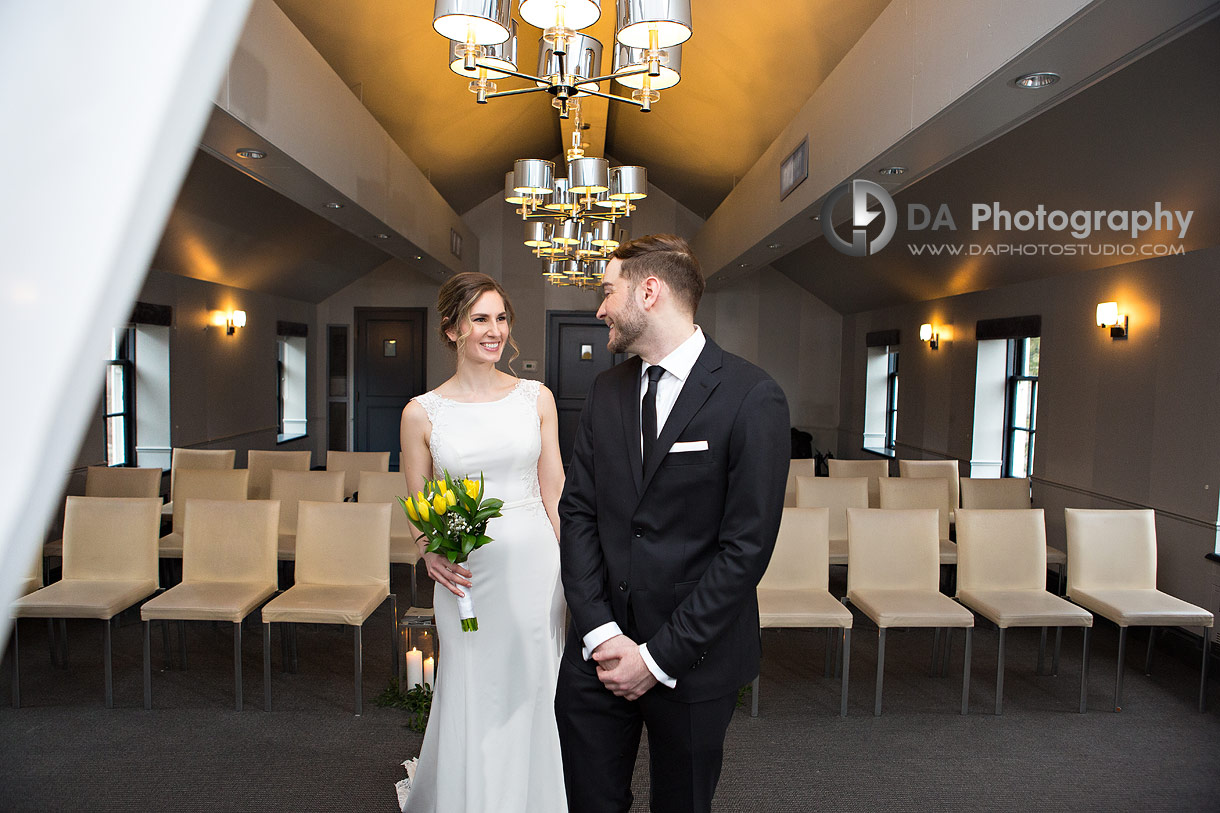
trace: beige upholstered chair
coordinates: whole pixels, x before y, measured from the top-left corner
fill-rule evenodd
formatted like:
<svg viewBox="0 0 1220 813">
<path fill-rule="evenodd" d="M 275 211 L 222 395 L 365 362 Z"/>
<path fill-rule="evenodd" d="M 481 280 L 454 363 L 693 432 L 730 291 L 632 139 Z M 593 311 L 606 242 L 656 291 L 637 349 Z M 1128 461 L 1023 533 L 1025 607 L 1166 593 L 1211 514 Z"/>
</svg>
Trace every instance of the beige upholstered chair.
<svg viewBox="0 0 1220 813">
<path fill-rule="evenodd" d="M 394 599 L 389 589 L 389 544 L 391 505 L 384 503 L 359 504 L 301 501 L 299 508 L 295 585 L 263 606 L 264 642 L 269 641 L 271 623 L 343 624 L 354 627 L 355 693 L 355 714 L 362 714 L 362 625 L 387 598 Z M 265 647 L 265 708 L 271 710 L 270 649 Z M 397 609 L 395 601 L 391 614 L 391 639 L 397 664 Z"/>
<path fill-rule="evenodd" d="M 344 473 L 340 471 L 314 471 L 300 472 L 273 470 L 271 480 L 271 499 L 280 502 L 278 541 L 278 558 L 289 562 L 295 559 L 296 540 L 298 524 L 298 503 L 302 501 L 343 502 Z"/>
<path fill-rule="evenodd" d="M 960 478 L 961 507 L 969 509 L 1027 509 L 1031 508 L 1030 488 L 1028 478 Z M 1047 564 L 1056 566 L 1059 582 L 1058 594 L 1062 594 L 1064 589 L 1067 557 L 1065 551 L 1048 545 L 1046 549 Z"/>
<path fill-rule="evenodd" d="M 420 533 L 411 523 L 397 500 L 398 496 L 406 496 L 406 486 L 404 474 L 396 472 L 366 472 L 359 473 L 358 492 L 360 503 L 387 503 L 391 505 L 390 524 L 389 559 L 390 565 L 399 564 L 409 565 L 412 572 L 411 589 L 411 606 L 415 606 L 415 566 L 420 557 L 418 546 L 414 540 Z"/>
<path fill-rule="evenodd" d="M 849 558 L 847 599 L 877 624 L 879 632 L 874 715 L 881 714 L 886 629 L 893 627 L 966 628 L 961 714 L 968 713 L 972 633 L 974 621 L 972 613 L 939 591 L 938 566 L 938 519 L 933 509 L 888 510 L 878 509 L 848 509 Z"/>
<path fill-rule="evenodd" d="M 177 472 L 181 469 L 234 469 L 236 450 L 204 450 L 180 448 L 173 448 L 171 462 L 170 501 L 162 507 L 162 515 L 167 517 L 173 515 L 173 502 L 175 498 Z"/>
<path fill-rule="evenodd" d="M 173 523 L 171 532 L 160 539 L 160 556 L 164 558 L 182 558 L 184 524 L 190 501 L 196 499 L 219 500 L 246 500 L 249 471 L 237 469 L 182 469 L 177 476 L 177 498 L 174 502 Z"/>
<path fill-rule="evenodd" d="M 846 717 L 852 614 L 828 591 L 828 508 L 784 508 L 774 551 L 766 572 L 757 588 L 761 628 L 827 628 L 827 675 L 835 646 L 829 635 L 834 628 L 840 630 L 844 656 L 841 690 L 840 715 Z M 753 686 L 752 716 L 757 716 L 760 678 L 756 676 Z"/>
<path fill-rule="evenodd" d="M 880 482 L 880 501 L 882 509 L 901 509 L 934 508 L 938 510 L 939 560 L 941 565 L 954 565 L 957 560 L 957 547 L 950 539 L 949 517 L 950 513 L 949 500 L 944 480 L 923 478 L 890 478 Z"/>
<path fill-rule="evenodd" d="M 64 526 L 63 579 L 17 599 L 12 606 L 12 617 L 73 618 L 94 618 L 104 621 L 104 663 L 106 708 L 113 708 L 113 691 L 111 649 L 112 618 L 157 591 L 157 538 L 160 520 L 158 498 L 67 497 Z M 13 638 L 14 706 L 19 705 L 17 649 L 17 629 L 14 625 Z M 145 632 L 144 669 L 149 671 L 147 626 Z"/>
<path fill-rule="evenodd" d="M 868 478 L 868 496 L 870 508 L 880 508 L 879 497 L 879 480 L 889 477 L 889 459 L 851 460 L 832 459 L 828 461 L 829 474 L 830 478 L 845 478 L 864 477 Z"/>
<path fill-rule="evenodd" d="M 829 508 L 829 565 L 846 565 L 848 561 L 846 508 L 868 508 L 868 481 L 866 477 L 847 478 L 843 477 L 831 478 L 797 477 L 797 506 L 804 508 Z"/>
<path fill-rule="evenodd" d="M 1008 627 L 1092 627 L 1092 615 L 1085 610 L 1048 592 L 1045 587 L 1046 549 L 1044 515 L 1042 509 L 1021 509 L 999 510 L 962 508 L 957 515 L 958 571 L 957 596 L 960 602 L 994 623 L 999 629 L 995 714 L 1002 714 L 1005 634 Z M 1053 673 L 1057 672 L 1059 639 L 1057 634 Z M 1082 702 L 1085 687 L 1082 668 Z"/>
<path fill-rule="evenodd" d="M 277 501 L 217 500 L 191 499 L 183 527 L 183 582 L 141 605 L 141 617 L 146 622 L 157 620 L 230 622 L 233 626 L 234 642 L 235 704 L 240 712 L 243 703 L 241 657 L 241 622 L 277 590 L 276 532 L 280 505 Z M 145 685 L 145 708 L 151 708 L 151 681 L 146 664 Z M 179 624 L 179 642 L 183 669 L 185 665 L 184 623 Z M 268 657 L 269 640 L 264 636 L 264 658 Z M 146 652 L 148 645 L 148 629 L 146 625 Z"/>
<path fill-rule="evenodd" d="M 900 478 L 940 478 L 946 480 L 948 489 L 949 514 L 948 521 L 952 524 L 955 520 L 955 513 L 960 504 L 960 477 L 958 460 L 899 460 Z"/>
<path fill-rule="evenodd" d="M 89 466 L 86 473 L 85 496 L 94 497 L 121 497 L 136 498 L 159 497 L 162 475 L 162 470 L 156 467 L 148 468 L 96 466 Z M 43 551 L 43 557 L 58 557 L 62 555 L 62 540 L 58 539 L 45 543 Z M 45 568 L 43 578 L 47 578 Z"/>
<path fill-rule="evenodd" d="M 248 499 L 269 499 L 271 474 L 272 470 L 301 471 L 309 471 L 311 462 L 311 452 L 307 450 L 303 451 L 278 451 L 250 450 L 248 453 L 247 468 L 249 472 Z"/>
<path fill-rule="evenodd" d="M 19 587 L 19 596 L 27 595 L 43 587 L 43 571 L 41 563 L 38 559 L 34 559 L 25 579 L 21 583 Z"/>
<path fill-rule="evenodd" d="M 328 451 L 326 467 L 327 472 L 341 471 L 345 474 L 344 491 L 344 499 L 351 499 L 358 487 L 359 475 L 361 471 L 389 472 L 390 452 L 356 452 Z"/>
<path fill-rule="evenodd" d="M 815 465 L 816 461 L 812 458 L 795 458 L 790 460 L 789 470 L 786 481 L 784 507 L 796 507 L 796 477 L 814 477 L 816 473 Z"/>
<path fill-rule="evenodd" d="M 1067 581 L 1067 597 L 1095 614 L 1107 618 L 1120 628 L 1114 703 L 1115 711 L 1121 710 L 1124 662 L 1128 627 L 1133 625 L 1150 627 L 1145 672 L 1150 672 L 1155 626 L 1198 626 L 1203 628 L 1203 652 L 1199 701 L 1200 712 L 1204 711 L 1209 645 L 1209 629 L 1215 624 L 1212 613 L 1156 589 L 1157 549 L 1154 512 L 1150 510 L 1095 510 L 1066 508 L 1065 512 L 1069 559 L 1071 563 Z M 1087 682 L 1089 638 L 1085 639 L 1085 678 Z M 1081 711 L 1085 709 L 1086 698 L 1082 690 Z"/>
</svg>

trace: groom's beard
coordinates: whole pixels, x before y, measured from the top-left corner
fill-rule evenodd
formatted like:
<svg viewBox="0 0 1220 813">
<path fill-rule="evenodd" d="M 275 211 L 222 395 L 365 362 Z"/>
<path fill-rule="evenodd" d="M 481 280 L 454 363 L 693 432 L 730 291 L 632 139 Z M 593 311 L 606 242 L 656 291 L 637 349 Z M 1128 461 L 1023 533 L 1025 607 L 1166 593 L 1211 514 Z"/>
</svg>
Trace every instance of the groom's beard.
<svg viewBox="0 0 1220 813">
<path fill-rule="evenodd" d="M 613 336 L 608 343 L 608 350 L 614 354 L 632 352 L 632 347 L 643 334 L 646 327 L 646 316 L 632 297 L 622 312 L 614 318 Z"/>
</svg>

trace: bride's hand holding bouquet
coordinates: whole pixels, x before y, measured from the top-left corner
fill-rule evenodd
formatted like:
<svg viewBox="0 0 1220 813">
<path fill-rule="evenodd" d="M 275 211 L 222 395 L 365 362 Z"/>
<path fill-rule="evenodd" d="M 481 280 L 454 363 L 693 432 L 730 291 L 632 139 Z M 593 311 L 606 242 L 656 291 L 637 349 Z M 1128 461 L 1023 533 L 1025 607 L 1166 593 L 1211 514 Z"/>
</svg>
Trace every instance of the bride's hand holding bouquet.
<svg viewBox="0 0 1220 813">
<path fill-rule="evenodd" d="M 425 481 L 424 488 L 413 497 L 398 498 L 409 519 L 423 534 L 416 541 L 427 540 L 423 556 L 430 577 L 457 595 L 462 630 L 477 631 L 478 625 L 469 591 L 472 573 L 461 565 L 466 562 L 471 552 L 493 540 L 485 534 L 489 520 L 501 516 L 502 500 L 485 497 L 483 476 L 476 481 L 466 478 L 455 481 L 446 470 L 440 478 Z M 467 592 L 461 591 L 459 584 L 468 588 Z"/>
</svg>

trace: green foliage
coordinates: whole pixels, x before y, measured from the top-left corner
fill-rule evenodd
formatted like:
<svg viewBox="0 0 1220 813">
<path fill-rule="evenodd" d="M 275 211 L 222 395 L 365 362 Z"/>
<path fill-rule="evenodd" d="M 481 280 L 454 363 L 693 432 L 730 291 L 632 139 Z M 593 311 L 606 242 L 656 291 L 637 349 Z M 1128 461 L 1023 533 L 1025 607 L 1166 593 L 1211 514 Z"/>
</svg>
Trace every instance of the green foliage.
<svg viewBox="0 0 1220 813">
<path fill-rule="evenodd" d="M 403 693 L 396 678 L 391 678 L 387 687 L 375 702 L 378 706 L 401 709 L 408 713 L 407 727 L 422 734 L 426 727 L 430 712 L 433 695 L 432 689 L 419 683 Z"/>
<path fill-rule="evenodd" d="M 752 692 L 752 682 L 751 684 L 747 684 L 739 689 L 737 695 L 736 708 L 743 708 L 747 706 L 747 701 L 751 698 Z"/>
</svg>

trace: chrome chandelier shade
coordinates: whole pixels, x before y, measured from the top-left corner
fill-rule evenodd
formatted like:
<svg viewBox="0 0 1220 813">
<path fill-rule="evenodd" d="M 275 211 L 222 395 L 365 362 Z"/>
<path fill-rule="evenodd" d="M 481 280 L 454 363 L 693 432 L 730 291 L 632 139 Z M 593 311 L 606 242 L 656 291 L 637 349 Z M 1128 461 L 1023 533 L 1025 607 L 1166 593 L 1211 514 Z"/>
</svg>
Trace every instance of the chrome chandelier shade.
<svg viewBox="0 0 1220 813">
<path fill-rule="evenodd" d="M 617 0 L 616 33 L 611 74 L 601 74 L 603 43 L 592 37 L 578 33 L 601 19 L 601 0 L 519 0 L 518 11 L 523 21 L 542 29 L 536 76 L 518 71 L 516 23 L 511 19 L 511 0 L 435 0 L 433 28 L 450 40 L 450 67 L 454 72 L 470 78 L 469 88 L 481 105 L 493 98 L 535 92 L 549 92 L 561 118 L 569 118 L 572 100 L 585 94 L 631 104 L 648 113 L 659 98 L 659 92 L 680 82 L 681 46 L 692 34 L 690 0 Z M 524 87 L 499 92 L 494 80 L 513 76 L 532 83 Z M 630 90 L 630 97 L 601 91 L 601 83 L 614 80 Z"/>
</svg>

